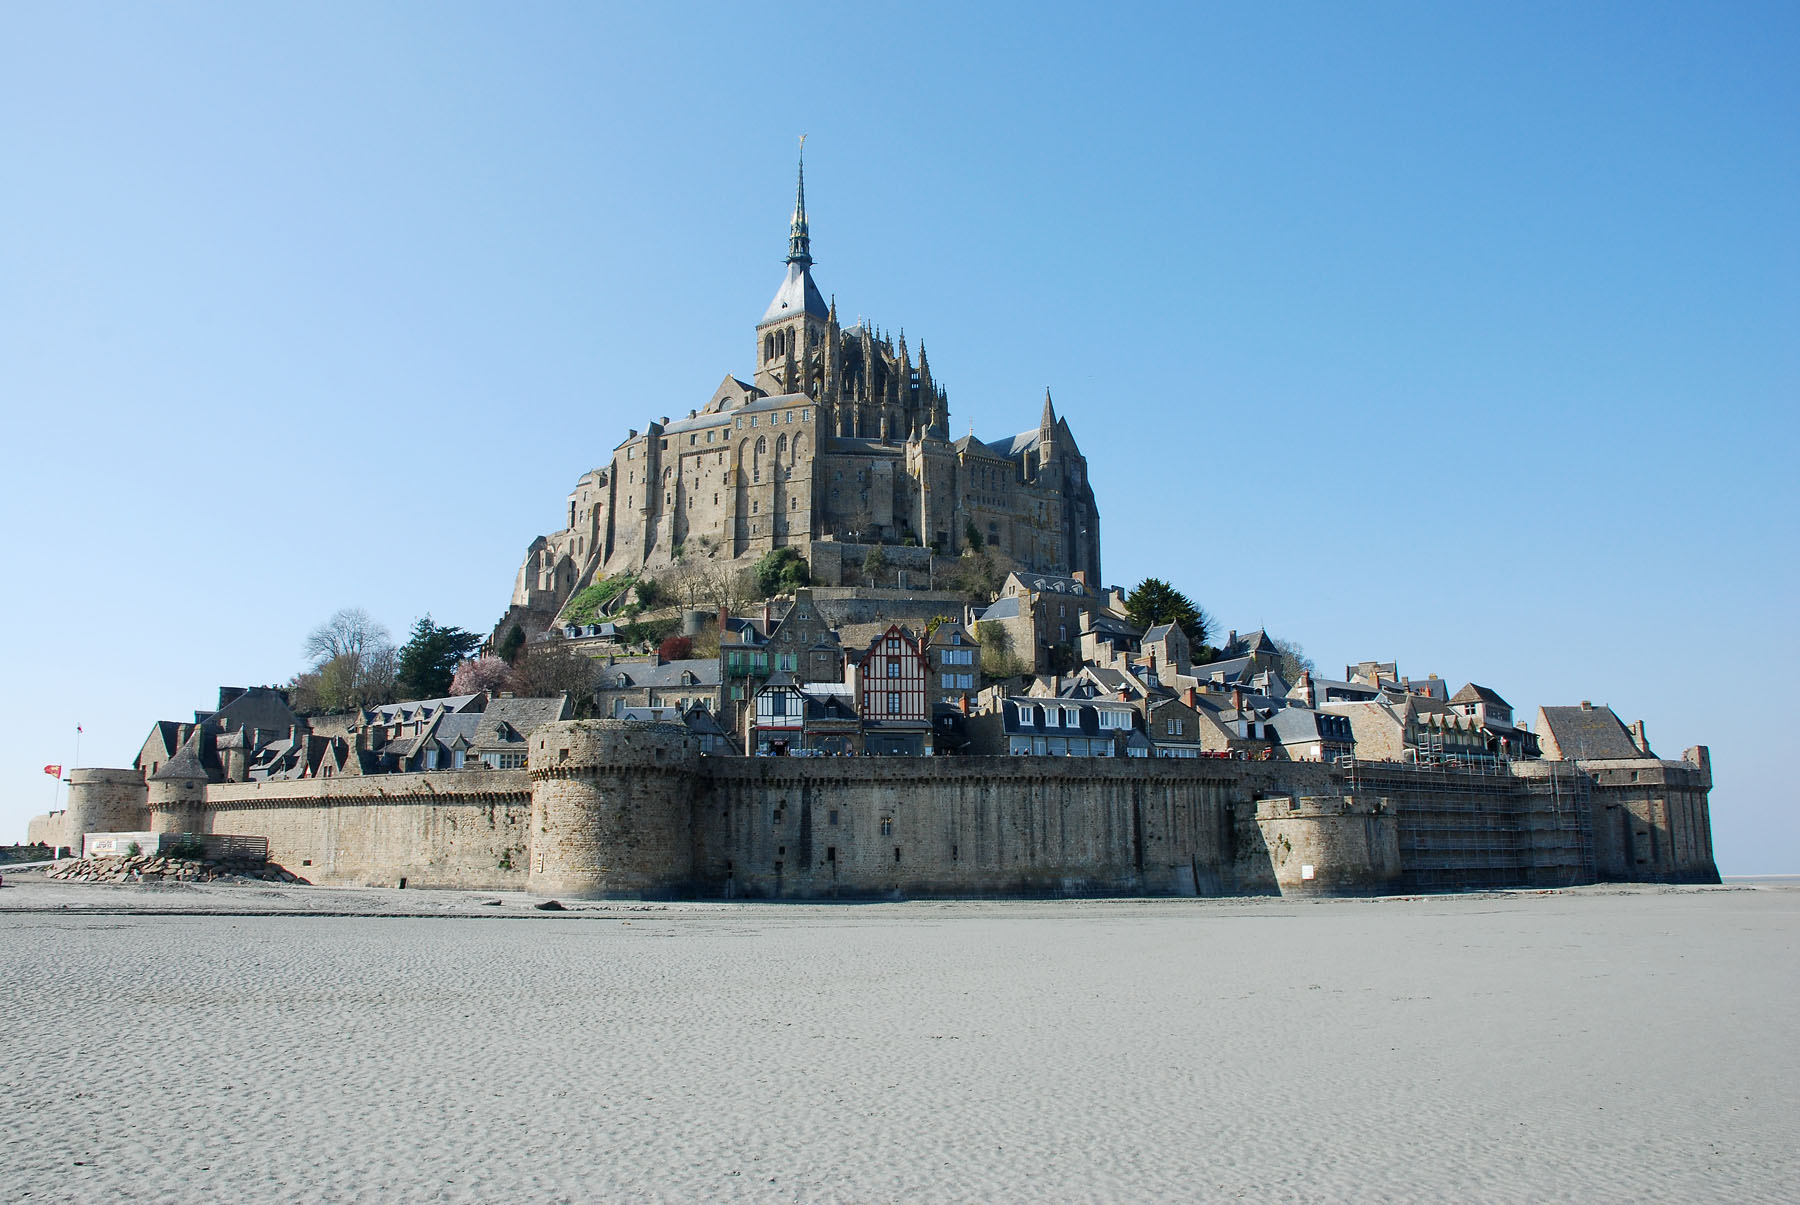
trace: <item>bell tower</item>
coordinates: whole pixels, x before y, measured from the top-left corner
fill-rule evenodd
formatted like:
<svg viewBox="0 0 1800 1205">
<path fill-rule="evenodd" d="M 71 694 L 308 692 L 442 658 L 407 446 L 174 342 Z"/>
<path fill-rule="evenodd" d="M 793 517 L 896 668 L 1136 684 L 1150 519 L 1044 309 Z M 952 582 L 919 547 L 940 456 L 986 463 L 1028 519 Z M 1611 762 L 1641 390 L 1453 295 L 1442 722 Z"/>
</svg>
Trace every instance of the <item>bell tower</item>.
<svg viewBox="0 0 1800 1205">
<path fill-rule="evenodd" d="M 772 302 L 757 325 L 754 384 L 768 394 L 815 392 L 810 383 L 824 373 L 828 308 L 811 275 L 810 231 L 805 207 L 803 146 L 805 138 L 802 134 L 795 206 L 791 223 L 786 260 L 787 273 Z"/>
</svg>

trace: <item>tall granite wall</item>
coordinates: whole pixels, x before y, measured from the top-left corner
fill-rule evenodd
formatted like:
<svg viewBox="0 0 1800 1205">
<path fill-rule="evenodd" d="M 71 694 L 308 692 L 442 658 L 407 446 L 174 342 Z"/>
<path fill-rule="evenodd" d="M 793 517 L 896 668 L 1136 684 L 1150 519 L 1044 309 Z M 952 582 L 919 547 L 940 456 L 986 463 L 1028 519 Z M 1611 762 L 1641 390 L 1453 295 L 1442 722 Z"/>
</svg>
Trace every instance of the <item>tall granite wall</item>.
<svg viewBox="0 0 1800 1205">
<path fill-rule="evenodd" d="M 683 728 L 593 720 L 549 724 L 532 735 L 529 771 L 466 770 L 260 783 L 149 782 L 146 796 L 153 830 L 263 836 L 273 860 L 315 882 L 522 888 L 560 895 L 826 899 L 920 895 L 1235 894 L 1564 886 L 1611 877 L 1715 881 L 1705 809 L 1710 770 L 1698 761 L 1578 767 L 1570 763 L 1519 763 L 1511 775 L 1463 773 L 1366 762 L 1343 769 L 1316 763 L 1022 758 L 703 758 Z M 127 771 L 99 772 L 82 807 L 98 815 L 113 803 L 129 811 Z"/>
<path fill-rule="evenodd" d="M 199 832 L 259 835 L 269 839 L 269 859 L 302 877 L 317 883 L 395 885 L 403 877 L 411 886 L 453 886 L 524 889 L 530 848 L 531 786 L 525 770 L 482 770 L 211 785 Z"/>
</svg>

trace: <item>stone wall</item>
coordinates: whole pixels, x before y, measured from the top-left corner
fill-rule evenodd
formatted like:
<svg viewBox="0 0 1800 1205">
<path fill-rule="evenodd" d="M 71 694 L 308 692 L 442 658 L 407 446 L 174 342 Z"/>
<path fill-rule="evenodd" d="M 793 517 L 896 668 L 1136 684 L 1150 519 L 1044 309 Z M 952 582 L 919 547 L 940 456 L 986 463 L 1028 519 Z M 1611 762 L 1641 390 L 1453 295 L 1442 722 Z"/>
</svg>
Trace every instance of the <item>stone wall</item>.
<svg viewBox="0 0 1800 1205">
<path fill-rule="evenodd" d="M 70 845 L 66 835 L 66 810 L 57 810 L 32 817 L 28 824 L 27 844 L 46 846 L 54 852 Z"/>
<path fill-rule="evenodd" d="M 1234 889 L 1224 863 L 1240 772 L 1229 762 L 1001 758 L 707 759 L 708 786 L 695 818 L 697 887 L 711 895 L 796 898 L 840 898 L 929 895 L 1223 894 Z"/>
<path fill-rule="evenodd" d="M 195 831 L 265 836 L 269 842 L 268 859 L 315 883 L 394 886 L 404 877 L 409 885 L 523 889 L 530 846 L 531 791 L 527 771 L 463 770 L 346 778 L 212 785 L 208 790 L 203 827 Z"/>
<path fill-rule="evenodd" d="M 1237 894 L 1565 886 L 1612 876 L 1716 881 L 1706 829 L 1704 767 L 1639 759 L 1626 767 L 1521 762 L 1510 775 L 1434 770 L 1396 764 L 984 757 L 834 759 L 702 757 L 683 727 L 598 720 L 549 724 L 532 734 L 530 771 L 457 771 L 248 784 L 150 783 L 152 826 L 158 832 L 232 833 L 267 837 L 270 859 L 316 882 L 518 888 L 569 896 L 839 899 L 943 895 Z M 1617 851 L 1595 834 L 1596 817 L 1613 814 L 1621 831 Z"/>
<path fill-rule="evenodd" d="M 1579 763 L 1582 772 L 1592 780 L 1591 813 L 1596 877 L 1604 881 L 1720 882 L 1710 839 L 1709 793 L 1711 785 L 1710 762 L 1704 747 L 1696 747 L 1683 762 L 1648 759 L 1590 760 Z"/>
</svg>

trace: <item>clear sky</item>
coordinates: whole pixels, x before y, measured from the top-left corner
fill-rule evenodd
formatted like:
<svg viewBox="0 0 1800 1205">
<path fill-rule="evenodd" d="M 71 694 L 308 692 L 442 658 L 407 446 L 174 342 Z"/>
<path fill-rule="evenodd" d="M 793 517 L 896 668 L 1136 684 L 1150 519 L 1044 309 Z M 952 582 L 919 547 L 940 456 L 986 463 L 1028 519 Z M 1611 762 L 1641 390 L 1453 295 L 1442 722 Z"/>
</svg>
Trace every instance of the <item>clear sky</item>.
<svg viewBox="0 0 1800 1205">
<path fill-rule="evenodd" d="M 127 765 L 153 722 L 212 706 L 219 684 L 281 683 L 302 667 L 302 635 L 339 606 L 363 605 L 400 636 L 418 615 L 485 631 L 501 614 L 526 545 L 562 522 L 564 493 L 632 427 L 703 404 L 725 372 L 750 373 L 753 326 L 781 279 L 797 135 L 806 132 L 816 280 L 842 310 L 926 342 L 956 429 L 992 438 L 1035 425 L 1046 385 L 1078 435 L 1101 504 L 1107 579 L 1170 578 L 1230 627 L 1297 639 L 1329 673 L 1364 657 L 1495 688 L 1523 711 L 1590 698 L 1644 721 L 1661 755 L 1712 745 L 1716 850 L 1724 873 L 1800 872 L 1800 760 L 1782 690 L 1796 678 L 1800 329 L 1800 10 L 1793 5 L 1094 5 L 24 4 L 0 8 L 0 391 L 5 587 L 0 608 L 17 672 L 0 706 L 0 839 L 15 840 L 53 798 L 44 763 L 97 765 Z"/>
</svg>

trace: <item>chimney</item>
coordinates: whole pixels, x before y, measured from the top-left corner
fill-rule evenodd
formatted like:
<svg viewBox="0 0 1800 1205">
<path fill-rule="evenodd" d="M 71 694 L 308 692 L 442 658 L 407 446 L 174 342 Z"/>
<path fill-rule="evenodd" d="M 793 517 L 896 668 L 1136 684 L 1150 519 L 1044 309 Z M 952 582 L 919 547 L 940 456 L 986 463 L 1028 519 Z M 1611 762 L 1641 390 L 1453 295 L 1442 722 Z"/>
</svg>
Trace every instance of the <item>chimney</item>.
<svg viewBox="0 0 1800 1205">
<path fill-rule="evenodd" d="M 724 603 L 720 603 L 718 610 L 718 630 L 722 641 L 726 634 L 729 617 L 729 612 L 727 607 Z"/>
<path fill-rule="evenodd" d="M 969 714 L 969 698 L 967 694 L 962 694 L 959 698 L 959 705 L 962 714 L 966 716 Z"/>
<path fill-rule="evenodd" d="M 1646 756 L 1650 755 L 1645 728 L 1645 722 L 1640 719 L 1631 726 L 1632 741 L 1639 751 Z"/>
<path fill-rule="evenodd" d="M 1087 576 L 1085 570 L 1078 569 L 1073 571 L 1071 576 L 1077 581 L 1085 586 L 1087 583 Z"/>
<path fill-rule="evenodd" d="M 772 618 L 771 605 L 769 601 L 765 600 L 763 606 L 763 631 L 764 635 L 768 634 L 772 627 Z"/>
<path fill-rule="evenodd" d="M 1237 643 L 1237 632 L 1234 630 L 1229 630 L 1225 648 L 1229 648 Z"/>
<path fill-rule="evenodd" d="M 1580 709 L 1584 711 L 1591 711 L 1593 707 L 1591 702 L 1587 700 L 1582 700 L 1580 703 Z"/>
<path fill-rule="evenodd" d="M 1198 705 L 1198 693 L 1195 687 L 1189 686 L 1183 690 L 1183 701 L 1190 708 L 1197 709 Z"/>
<path fill-rule="evenodd" d="M 1234 688 L 1232 695 L 1234 710 L 1242 711 L 1244 704 L 1244 698 L 1242 689 L 1241 688 Z"/>
</svg>

